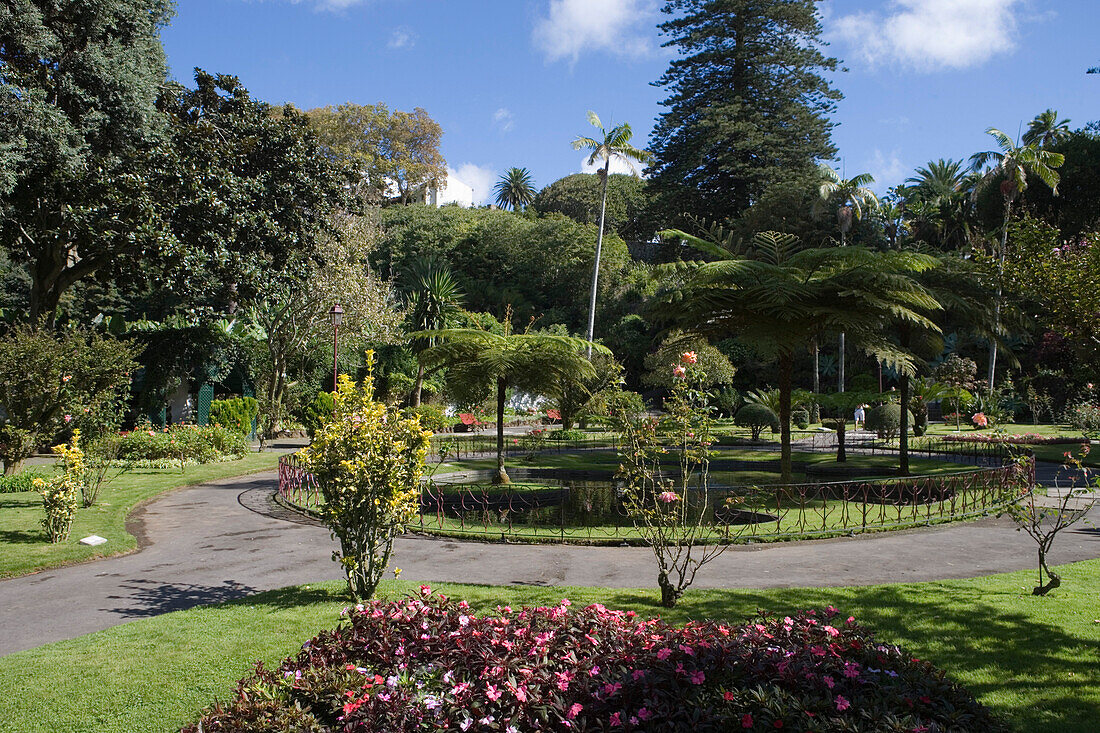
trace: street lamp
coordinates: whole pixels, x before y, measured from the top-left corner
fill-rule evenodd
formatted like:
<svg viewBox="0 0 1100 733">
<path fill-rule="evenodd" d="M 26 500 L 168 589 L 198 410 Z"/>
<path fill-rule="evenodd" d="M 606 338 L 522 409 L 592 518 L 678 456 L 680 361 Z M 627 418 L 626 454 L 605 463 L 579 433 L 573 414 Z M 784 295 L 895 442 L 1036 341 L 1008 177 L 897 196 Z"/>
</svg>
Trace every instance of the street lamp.
<svg viewBox="0 0 1100 733">
<path fill-rule="evenodd" d="M 343 318 L 344 311 L 340 304 L 336 302 L 329 312 L 330 319 L 333 326 L 334 333 L 333 348 L 334 359 L 333 386 L 333 392 L 337 392 L 338 376 L 338 330 Z"/>
</svg>

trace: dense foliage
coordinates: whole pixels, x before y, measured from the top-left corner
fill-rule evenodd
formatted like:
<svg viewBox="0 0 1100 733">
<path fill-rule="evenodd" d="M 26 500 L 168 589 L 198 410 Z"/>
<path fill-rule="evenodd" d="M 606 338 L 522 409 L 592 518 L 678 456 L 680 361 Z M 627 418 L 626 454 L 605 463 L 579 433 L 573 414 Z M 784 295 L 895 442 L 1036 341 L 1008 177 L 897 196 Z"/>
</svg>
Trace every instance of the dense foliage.
<svg viewBox="0 0 1100 733">
<path fill-rule="evenodd" d="M 323 498 L 321 517 L 340 544 L 340 551 L 334 554 L 345 573 L 352 596 L 361 599 L 370 598 L 389 565 L 395 536 L 416 513 L 419 499 L 420 484 L 430 437 L 415 418 L 402 418 L 374 400 L 373 383 L 370 377 L 359 386 L 342 374 L 334 398 L 334 412 L 323 420 L 310 445 L 301 452 L 303 464 L 314 476 Z"/>
<path fill-rule="evenodd" d="M 117 459 L 149 467 L 181 466 L 188 463 L 206 463 L 239 458 L 248 453 L 248 445 L 242 433 L 234 429 L 212 425 L 201 427 L 191 424 L 178 424 L 158 429 L 143 423 L 131 431 L 120 434 L 114 441 L 117 445 Z"/>
<path fill-rule="evenodd" d="M 186 733 L 215 733 L 241 730 L 323 732 L 496 730 L 517 733 L 539 730 L 706 731 L 814 730 L 822 733 L 944 731 L 995 733 L 1007 728 L 935 667 L 877 639 L 851 617 L 845 620 L 833 608 L 780 618 L 766 616 L 737 627 L 708 621 L 679 627 L 594 605 L 574 610 L 567 599 L 554 607 L 504 609 L 482 618 L 471 615 L 467 605 L 422 588 L 421 597 L 355 606 L 344 624 L 305 643 L 301 652 L 273 670 L 258 664 L 256 672 L 240 682 L 235 699 L 213 707 Z"/>
</svg>

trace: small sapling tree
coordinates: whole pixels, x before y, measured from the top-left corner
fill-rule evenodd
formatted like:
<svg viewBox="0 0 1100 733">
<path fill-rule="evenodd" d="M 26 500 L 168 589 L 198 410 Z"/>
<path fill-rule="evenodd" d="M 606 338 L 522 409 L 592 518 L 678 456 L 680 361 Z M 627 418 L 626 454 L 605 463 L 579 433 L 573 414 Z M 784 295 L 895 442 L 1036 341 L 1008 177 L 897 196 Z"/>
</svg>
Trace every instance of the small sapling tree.
<svg viewBox="0 0 1100 733">
<path fill-rule="evenodd" d="M 395 537 L 417 513 L 420 485 L 431 433 L 422 429 L 417 419 L 402 417 L 374 399 L 373 381 L 371 375 L 359 386 L 342 374 L 334 398 L 334 413 L 323 420 L 311 444 L 301 454 L 306 468 L 314 475 L 322 495 L 321 516 L 341 546 L 332 556 L 343 566 L 352 596 L 358 600 L 370 599 L 389 564 Z M 367 352 L 368 367 L 373 364 L 373 352 Z"/>
<path fill-rule="evenodd" d="M 666 414 L 660 418 L 641 416 L 632 419 L 621 414 L 616 421 L 622 434 L 619 475 L 625 482 L 624 505 L 636 528 L 653 551 L 657 564 L 662 606 L 674 607 L 701 567 L 721 554 L 727 547 L 711 534 L 713 513 L 709 493 L 710 446 L 713 442 L 711 409 L 707 393 L 702 387 L 705 377 L 695 364 L 695 353 L 689 352 L 682 355 L 682 363 L 674 369 L 675 382 L 665 403 Z M 661 466 L 670 455 L 676 459 L 671 475 L 666 475 Z"/>
<path fill-rule="evenodd" d="M 1064 455 L 1067 472 L 1070 478 L 1070 487 L 1058 491 L 1056 495 L 1038 496 L 1034 488 L 1007 510 L 1017 525 L 1017 531 L 1024 531 L 1037 543 L 1039 583 L 1032 591 L 1033 595 L 1042 596 L 1061 585 L 1061 577 L 1047 566 L 1047 557 L 1058 534 L 1064 530 L 1086 519 L 1088 513 L 1096 503 L 1095 495 L 1090 495 L 1089 483 L 1100 488 L 1100 480 L 1093 478 L 1083 463 L 1091 447 L 1086 442 L 1076 454 L 1067 451 Z M 1031 461 L 1031 457 L 1020 457 L 1022 467 Z M 1044 584 L 1044 571 L 1049 580 Z"/>
</svg>

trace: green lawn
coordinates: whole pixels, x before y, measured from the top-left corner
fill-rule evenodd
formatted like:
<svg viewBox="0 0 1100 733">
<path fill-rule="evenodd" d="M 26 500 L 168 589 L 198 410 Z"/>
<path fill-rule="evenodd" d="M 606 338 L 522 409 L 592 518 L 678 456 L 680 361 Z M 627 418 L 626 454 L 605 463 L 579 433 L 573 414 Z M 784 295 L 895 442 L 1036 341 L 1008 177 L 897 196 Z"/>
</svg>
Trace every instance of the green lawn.
<svg viewBox="0 0 1100 733">
<path fill-rule="evenodd" d="M 881 639 L 902 645 L 921 658 L 934 662 L 1023 732 L 1094 733 L 1100 714 L 1100 560 L 1063 566 L 1064 586 L 1045 599 L 1029 595 L 1035 573 L 1014 573 L 969 580 L 847 588 L 707 591 L 689 591 L 679 607 L 671 612 L 658 608 L 656 590 L 468 586 L 441 583 L 437 588 L 484 610 L 503 604 L 515 606 L 554 603 L 564 595 L 580 603 L 597 602 L 681 623 L 690 619 L 742 620 L 761 608 L 777 613 L 832 604 L 875 629 Z M 329 583 L 264 593 L 238 602 L 163 615 L 71 640 L 0 658 L 0 732 L 133 733 L 176 730 L 216 698 L 225 699 L 256 659 L 275 664 L 320 629 L 334 625 L 344 601 L 339 583 Z M 414 584 L 386 582 L 381 591 L 390 597 L 410 591 Z"/>
<path fill-rule="evenodd" d="M 245 474 L 276 469 L 279 452 L 248 453 L 240 460 L 189 466 L 182 472 L 178 469 L 139 469 L 117 478 L 102 489 L 97 504 L 90 508 L 78 510 L 69 539 L 59 544 L 50 544 L 41 525 L 43 513 L 41 496 L 35 492 L 0 494 L 0 577 L 9 577 L 95 558 L 128 552 L 136 547 L 136 539 L 126 532 L 125 519 L 135 505 L 142 501 L 172 489 Z M 95 548 L 79 544 L 79 539 L 96 533 L 109 541 Z"/>
</svg>

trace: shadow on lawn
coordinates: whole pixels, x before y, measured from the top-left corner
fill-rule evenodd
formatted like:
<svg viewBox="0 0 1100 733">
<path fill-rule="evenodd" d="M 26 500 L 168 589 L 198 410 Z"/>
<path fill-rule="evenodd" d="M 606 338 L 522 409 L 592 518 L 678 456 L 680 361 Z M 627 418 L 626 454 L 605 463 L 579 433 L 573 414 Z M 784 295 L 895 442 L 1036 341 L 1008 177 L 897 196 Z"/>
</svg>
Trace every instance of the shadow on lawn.
<svg viewBox="0 0 1100 733">
<path fill-rule="evenodd" d="M 19 530 L 0 530 L 0 544 L 39 544 L 48 543 L 48 539 L 45 533 L 41 531 L 37 531 L 31 532 Z"/>
<path fill-rule="evenodd" d="M 217 604 L 255 594 L 257 589 L 247 585 L 228 580 L 217 586 L 208 586 L 184 583 L 170 584 L 161 584 L 151 580 L 134 579 L 123 585 L 133 592 L 127 595 L 111 595 L 110 599 L 124 602 L 129 605 L 103 610 L 128 618 L 143 618 L 204 605 Z"/>
</svg>

